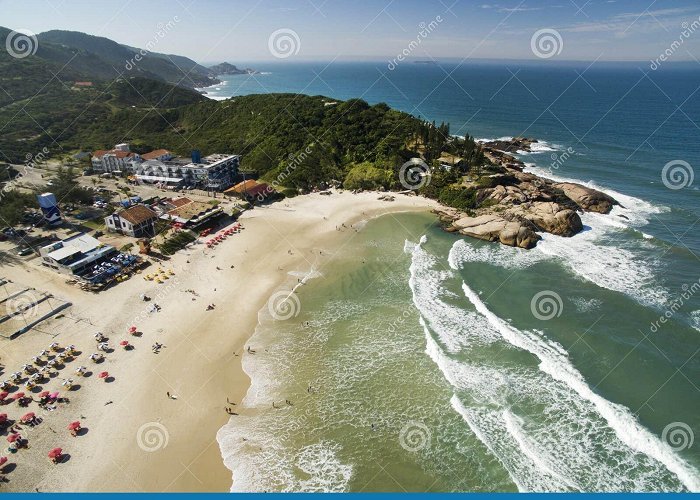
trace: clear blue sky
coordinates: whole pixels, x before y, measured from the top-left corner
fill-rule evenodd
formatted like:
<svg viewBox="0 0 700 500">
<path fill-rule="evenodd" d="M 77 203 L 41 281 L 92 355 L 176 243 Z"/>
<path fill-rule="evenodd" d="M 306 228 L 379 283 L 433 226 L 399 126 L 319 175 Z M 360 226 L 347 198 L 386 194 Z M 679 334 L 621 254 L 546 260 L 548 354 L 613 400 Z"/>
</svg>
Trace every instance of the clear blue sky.
<svg viewBox="0 0 700 500">
<path fill-rule="evenodd" d="M 420 23 L 428 24 L 439 16 L 442 20 L 410 55 L 417 58 L 497 58 L 534 59 L 530 39 L 539 29 L 555 29 L 562 36 L 561 52 L 555 58 L 563 60 L 648 60 L 656 58 L 681 36 L 683 22 L 690 25 L 700 17 L 700 2 L 696 0 L 479 0 L 250 0 L 36 0 L 32 1 L 0 0 L 0 25 L 15 29 L 25 29 L 37 33 L 51 29 L 75 30 L 104 36 L 125 44 L 142 47 L 155 37 L 159 24 L 164 25 L 176 17 L 180 21 L 153 47 L 154 51 L 185 55 L 201 62 L 273 60 L 268 44 L 271 33 L 281 29 L 293 30 L 299 37 L 298 52 L 286 60 L 392 59 L 418 37 Z M 700 33 L 699 29 L 688 37 L 670 59 L 675 61 L 700 60 Z"/>
</svg>

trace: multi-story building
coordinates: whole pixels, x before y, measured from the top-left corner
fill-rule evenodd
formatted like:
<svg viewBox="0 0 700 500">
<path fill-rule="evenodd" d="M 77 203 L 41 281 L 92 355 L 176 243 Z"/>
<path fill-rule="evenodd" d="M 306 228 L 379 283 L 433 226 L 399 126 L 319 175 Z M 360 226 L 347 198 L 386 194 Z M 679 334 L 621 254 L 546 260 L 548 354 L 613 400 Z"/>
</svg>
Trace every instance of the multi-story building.
<svg viewBox="0 0 700 500">
<path fill-rule="evenodd" d="M 141 162 L 132 162 L 133 173 L 137 180 L 144 182 L 166 184 L 175 186 L 190 187 L 214 191 L 222 191 L 232 186 L 237 175 L 240 162 L 240 155 L 213 154 L 201 159 L 195 157 L 196 161 L 189 161 L 178 158 L 165 161 L 157 160 L 149 160 Z"/>
<path fill-rule="evenodd" d="M 139 155 L 130 151 L 128 144 L 124 143 L 116 145 L 113 150 L 99 150 L 92 153 L 92 166 L 95 171 L 102 173 L 127 172 L 131 170 L 133 163 L 138 163 L 142 160 Z"/>
</svg>

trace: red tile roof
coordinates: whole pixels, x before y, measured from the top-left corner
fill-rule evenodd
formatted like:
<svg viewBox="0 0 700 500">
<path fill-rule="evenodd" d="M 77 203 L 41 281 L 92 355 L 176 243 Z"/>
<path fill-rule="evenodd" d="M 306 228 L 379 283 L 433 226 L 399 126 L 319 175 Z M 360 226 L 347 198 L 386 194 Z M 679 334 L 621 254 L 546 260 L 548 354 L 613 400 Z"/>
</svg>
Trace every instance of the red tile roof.
<svg viewBox="0 0 700 500">
<path fill-rule="evenodd" d="M 142 155 L 140 156 L 145 160 L 149 160 L 156 159 L 159 157 L 166 155 L 171 155 L 170 151 L 169 151 L 165 149 L 158 149 Z"/>
</svg>

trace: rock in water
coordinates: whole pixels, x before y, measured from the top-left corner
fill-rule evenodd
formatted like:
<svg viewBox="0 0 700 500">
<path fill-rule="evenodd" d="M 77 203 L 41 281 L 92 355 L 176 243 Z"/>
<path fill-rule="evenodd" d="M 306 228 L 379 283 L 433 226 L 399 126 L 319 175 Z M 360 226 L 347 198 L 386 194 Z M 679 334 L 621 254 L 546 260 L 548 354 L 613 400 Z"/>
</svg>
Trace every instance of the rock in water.
<svg viewBox="0 0 700 500">
<path fill-rule="evenodd" d="M 483 215 L 476 217 L 463 217 L 455 221 L 452 228 L 456 228 L 460 234 L 492 242 L 498 241 L 503 244 L 511 246 L 529 249 L 534 247 L 541 238 L 525 221 L 513 220 L 508 220 L 497 215 Z"/>
<path fill-rule="evenodd" d="M 597 212 L 597 213 L 608 214 L 612 209 L 612 207 L 619 204 L 615 199 L 604 193 L 588 187 L 573 183 L 557 183 L 552 187 L 562 190 L 566 196 L 579 205 L 583 210 Z"/>
</svg>

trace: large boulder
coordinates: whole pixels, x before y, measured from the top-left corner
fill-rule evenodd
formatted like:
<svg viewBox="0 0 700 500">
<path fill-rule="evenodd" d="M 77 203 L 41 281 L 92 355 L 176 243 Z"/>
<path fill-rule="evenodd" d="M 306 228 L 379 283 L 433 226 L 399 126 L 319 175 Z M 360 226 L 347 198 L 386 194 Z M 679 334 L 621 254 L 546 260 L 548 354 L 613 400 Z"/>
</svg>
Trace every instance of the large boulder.
<svg viewBox="0 0 700 500">
<path fill-rule="evenodd" d="M 538 231 L 542 231 L 561 236 L 570 237 L 582 231 L 583 225 L 579 215 L 573 210 L 563 207 L 555 202 L 536 202 L 518 206 L 508 210 L 508 214 L 524 218 L 533 223 Z"/>
<path fill-rule="evenodd" d="M 588 187 L 573 183 L 557 183 L 552 187 L 559 189 L 570 199 L 580 206 L 583 210 L 606 214 L 612 210 L 612 207 L 619 204 L 614 198 L 604 193 Z"/>
<path fill-rule="evenodd" d="M 453 225 L 461 234 L 479 239 L 495 242 L 496 241 L 506 245 L 529 249 L 534 247 L 541 238 L 525 221 L 512 220 L 508 220 L 498 215 L 493 214 L 474 217 L 464 217 L 455 221 Z"/>
</svg>

